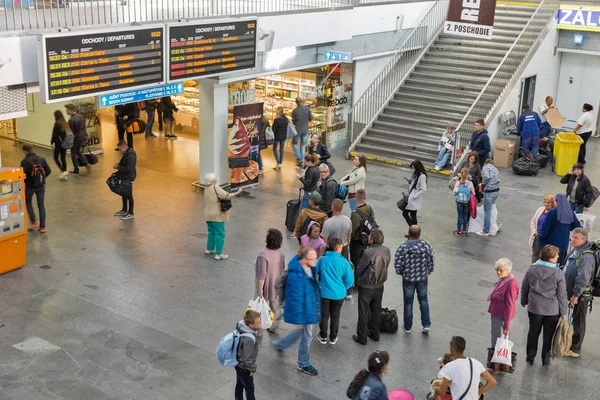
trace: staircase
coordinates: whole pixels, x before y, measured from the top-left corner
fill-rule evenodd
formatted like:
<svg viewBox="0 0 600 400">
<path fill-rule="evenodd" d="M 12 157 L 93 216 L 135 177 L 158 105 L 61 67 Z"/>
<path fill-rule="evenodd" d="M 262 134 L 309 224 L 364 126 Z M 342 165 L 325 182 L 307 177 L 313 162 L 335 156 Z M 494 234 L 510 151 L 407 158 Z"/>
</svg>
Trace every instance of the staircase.
<svg viewBox="0 0 600 400">
<path fill-rule="evenodd" d="M 438 154 L 437 146 L 441 135 L 448 124 L 458 125 L 462 122 L 463 140 L 477 118 L 485 118 L 496 103 L 532 46 L 539 45 L 536 41 L 550 20 L 555 11 L 553 7 L 540 7 L 536 16 L 523 33 L 493 80 L 493 84 L 486 85 L 505 56 L 536 10 L 536 7 L 505 5 L 497 4 L 492 40 L 482 40 L 439 34 L 435 40 L 417 64 L 370 125 L 366 125 L 366 131 L 353 150 L 373 159 L 399 165 L 407 165 L 415 159 L 421 160 L 427 168 L 433 168 Z M 463 121 L 467 113 L 469 118 Z"/>
</svg>

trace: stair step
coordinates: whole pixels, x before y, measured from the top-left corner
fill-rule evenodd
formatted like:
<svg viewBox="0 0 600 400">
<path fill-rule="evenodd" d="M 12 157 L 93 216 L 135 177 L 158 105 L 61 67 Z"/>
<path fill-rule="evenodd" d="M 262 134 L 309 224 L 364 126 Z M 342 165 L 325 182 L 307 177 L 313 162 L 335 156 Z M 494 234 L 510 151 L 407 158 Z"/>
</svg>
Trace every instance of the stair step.
<svg viewBox="0 0 600 400">
<path fill-rule="evenodd" d="M 361 144 L 365 144 L 379 146 L 387 148 L 406 150 L 420 151 L 422 153 L 427 154 L 436 159 L 440 152 L 437 149 L 437 144 L 425 143 L 421 141 L 419 137 L 413 137 L 410 139 L 403 139 L 384 137 L 373 135 L 368 135 L 361 140 Z"/>
<path fill-rule="evenodd" d="M 462 73 L 452 73 L 455 71 L 448 70 L 447 73 L 443 73 L 439 72 L 434 74 L 432 74 L 426 71 L 422 72 L 415 71 L 410 74 L 410 79 L 414 78 L 421 79 L 428 79 L 432 78 L 439 79 L 449 80 L 456 83 L 460 82 L 471 83 L 479 83 L 483 86 L 489 81 L 489 77 L 474 76 Z"/>
<path fill-rule="evenodd" d="M 449 124 L 458 124 L 462 118 L 446 118 L 441 116 L 433 115 L 434 116 L 417 117 L 405 115 L 400 115 L 388 114 L 382 113 L 384 114 L 380 114 L 378 120 L 382 122 L 387 121 L 392 123 L 395 122 L 406 124 L 423 124 L 432 128 L 434 127 L 441 131 Z"/>
<path fill-rule="evenodd" d="M 381 156 L 381 158 L 386 158 L 405 163 L 408 165 L 417 158 L 426 165 L 426 167 L 432 168 L 438 156 L 414 150 L 396 149 L 392 149 L 360 143 L 357 146 L 357 151 L 363 154 L 374 156 Z"/>
<path fill-rule="evenodd" d="M 440 37 L 433 45 L 448 46 L 460 46 L 472 48 L 474 47 L 481 48 L 485 48 L 496 49 L 505 51 L 509 49 L 514 41 L 515 40 L 498 41 L 476 40 L 478 39 L 467 40 L 455 37 Z"/>
<path fill-rule="evenodd" d="M 464 115 L 469 109 L 470 105 L 460 105 L 450 101 L 453 99 L 447 98 L 448 101 L 444 101 L 438 98 L 432 99 L 424 99 L 420 101 L 413 98 L 408 98 L 399 100 L 394 99 L 390 100 L 389 106 L 392 108 L 408 109 L 419 108 L 424 110 L 437 111 L 441 109 L 450 112 L 462 113 Z"/>
<path fill-rule="evenodd" d="M 445 52 L 450 53 L 453 55 L 460 55 L 467 54 L 474 57 L 479 55 L 489 57 L 495 57 L 502 59 L 505 55 L 508 49 L 494 49 L 470 46 L 466 43 L 463 45 L 458 45 L 452 44 L 448 45 L 444 44 L 433 44 L 429 51 L 432 52 Z M 519 45 L 512 50 L 518 54 L 525 54 L 529 48 L 528 46 Z"/>
<path fill-rule="evenodd" d="M 404 84 L 408 83 L 418 85 L 425 85 L 439 87 L 443 87 L 452 89 L 457 90 L 471 90 L 479 93 L 483 87 L 483 84 L 479 84 L 463 82 L 458 82 L 438 80 L 434 77 L 427 78 L 421 77 L 416 78 L 410 77 Z"/>
<path fill-rule="evenodd" d="M 466 96 L 463 94 L 459 94 L 454 96 L 446 91 L 429 92 L 409 91 L 401 89 L 390 102 L 390 104 L 394 104 L 398 102 L 427 103 L 432 103 L 433 101 L 440 102 L 449 106 L 456 107 L 466 108 L 465 113 L 476 98 L 477 94 L 470 96 Z"/>
<path fill-rule="evenodd" d="M 479 95 L 481 88 L 477 90 L 465 89 L 454 89 L 445 87 L 427 86 L 419 86 L 419 83 L 408 80 L 400 90 L 400 94 L 408 92 L 411 93 L 416 93 L 433 96 L 431 97 L 434 98 L 437 96 L 452 95 L 456 96 L 457 98 L 461 98 L 468 99 L 472 101 Z"/>
<path fill-rule="evenodd" d="M 431 56 L 435 56 L 449 59 L 460 60 L 476 60 L 482 62 L 487 62 L 494 63 L 496 67 L 500 62 L 503 59 L 504 55 L 487 55 L 479 54 L 475 55 L 466 51 L 452 51 L 452 52 L 445 50 L 432 49 L 428 52 Z M 521 60 L 511 58 L 506 61 L 514 65 L 518 65 Z"/>
<path fill-rule="evenodd" d="M 521 24 L 517 23 L 507 22 L 498 22 L 494 21 L 494 32 L 496 27 L 500 29 L 511 30 L 522 31 L 526 24 L 526 23 Z M 541 27 L 546 25 L 547 21 L 540 19 L 534 19 L 530 24 L 530 26 L 537 27 L 541 28 Z"/>
<path fill-rule="evenodd" d="M 461 74 L 480 77 L 484 77 L 487 81 L 494 71 L 490 69 L 483 70 L 467 68 L 441 66 L 425 64 L 425 65 L 420 64 L 415 67 L 415 72 L 430 73 L 428 74 L 434 75 L 448 73 L 452 73 Z"/>
<path fill-rule="evenodd" d="M 496 23 L 504 22 L 511 23 L 518 23 L 522 25 L 523 26 L 525 26 L 530 19 L 532 14 L 524 15 L 520 16 L 516 15 L 496 14 L 494 20 L 494 26 L 496 26 Z"/>
<path fill-rule="evenodd" d="M 472 67 L 472 69 L 483 70 L 487 70 L 490 74 L 497 68 L 497 63 L 485 61 L 481 61 L 477 59 L 460 61 L 446 58 L 441 55 L 436 55 L 426 54 L 421 60 L 419 65 L 426 65 L 447 66 L 448 68 L 461 67 Z"/>
<path fill-rule="evenodd" d="M 433 115 L 430 110 L 425 110 L 421 108 L 396 107 L 388 106 L 383 109 L 382 115 L 387 116 L 408 116 L 417 119 Z M 464 116 L 464 112 L 458 111 L 446 111 L 442 104 L 438 104 L 437 112 L 434 113 L 435 117 L 444 118 L 451 120 L 460 119 Z"/>
<path fill-rule="evenodd" d="M 375 136 L 392 138 L 398 141 L 407 140 L 414 140 L 416 137 L 421 142 L 430 144 L 436 146 L 438 145 L 441 135 L 441 130 L 439 134 L 433 134 L 431 129 L 424 129 L 421 131 L 416 130 L 414 126 L 412 126 L 397 124 L 393 128 L 388 126 L 374 127 L 367 130 L 368 133 L 365 137 Z"/>
</svg>

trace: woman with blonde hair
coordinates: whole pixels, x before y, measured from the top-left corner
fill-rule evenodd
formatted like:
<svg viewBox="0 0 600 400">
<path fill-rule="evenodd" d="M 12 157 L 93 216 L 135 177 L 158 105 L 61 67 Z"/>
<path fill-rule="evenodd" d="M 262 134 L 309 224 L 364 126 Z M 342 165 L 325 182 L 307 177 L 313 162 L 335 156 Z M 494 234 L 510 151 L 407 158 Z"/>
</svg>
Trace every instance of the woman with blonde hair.
<svg viewBox="0 0 600 400">
<path fill-rule="evenodd" d="M 543 206 L 539 207 L 533 217 L 531 221 L 530 228 L 530 232 L 529 245 L 532 249 L 532 262 L 536 262 L 538 260 L 540 251 L 541 250 L 538 236 L 541 230 L 547 215 L 550 210 L 556 207 L 556 203 L 554 195 L 545 195 L 543 201 Z"/>
<path fill-rule="evenodd" d="M 475 195 L 475 189 L 473 183 L 469 179 L 469 168 L 462 168 L 458 175 L 459 179 L 456 183 L 453 193 L 454 193 L 457 206 L 457 212 L 458 216 L 457 223 L 457 230 L 452 233 L 457 236 L 467 235 L 467 227 L 469 219 L 471 194 Z"/>
</svg>

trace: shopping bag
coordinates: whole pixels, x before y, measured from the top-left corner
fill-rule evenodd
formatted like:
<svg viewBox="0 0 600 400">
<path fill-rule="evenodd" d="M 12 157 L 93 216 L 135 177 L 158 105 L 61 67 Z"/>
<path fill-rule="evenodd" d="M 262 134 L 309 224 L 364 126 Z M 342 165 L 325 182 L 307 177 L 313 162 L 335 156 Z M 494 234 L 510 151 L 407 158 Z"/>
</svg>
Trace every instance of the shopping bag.
<svg viewBox="0 0 600 400">
<path fill-rule="evenodd" d="M 492 356 L 491 362 L 494 363 L 503 364 L 512 367 L 512 359 L 511 361 L 512 350 L 514 343 L 509 340 L 507 336 L 502 336 L 496 340 L 496 344 L 493 357 Z"/>
<path fill-rule="evenodd" d="M 473 233 L 482 232 L 484 225 L 484 208 L 482 204 L 481 206 L 477 207 L 476 213 L 477 217 L 475 218 L 471 218 L 469 224 L 469 228 L 468 232 Z M 498 211 L 496 205 L 493 205 L 491 213 L 490 223 L 490 227 L 489 236 L 495 236 L 499 232 L 498 221 Z"/>
<path fill-rule="evenodd" d="M 298 134 L 298 133 L 295 127 L 292 123 L 288 123 L 287 128 L 287 132 L 286 139 L 288 139 L 296 137 Z"/>
<path fill-rule="evenodd" d="M 275 319 L 274 314 L 270 308 L 267 301 L 262 297 L 258 297 L 254 300 L 250 300 L 249 305 L 248 303 L 247 309 L 251 309 L 256 311 L 261 314 L 262 324 L 262 329 L 270 329 Z"/>
<path fill-rule="evenodd" d="M 552 347 L 551 351 L 553 357 L 558 358 L 563 357 L 570 349 L 572 342 L 572 337 L 573 331 L 572 322 L 571 308 L 568 309 L 567 319 L 560 319 L 553 337 L 552 343 Z"/>
<path fill-rule="evenodd" d="M 586 229 L 589 233 L 592 229 L 596 218 L 597 217 L 586 213 L 581 213 L 583 214 L 576 214 L 576 216 L 582 227 Z"/>
</svg>

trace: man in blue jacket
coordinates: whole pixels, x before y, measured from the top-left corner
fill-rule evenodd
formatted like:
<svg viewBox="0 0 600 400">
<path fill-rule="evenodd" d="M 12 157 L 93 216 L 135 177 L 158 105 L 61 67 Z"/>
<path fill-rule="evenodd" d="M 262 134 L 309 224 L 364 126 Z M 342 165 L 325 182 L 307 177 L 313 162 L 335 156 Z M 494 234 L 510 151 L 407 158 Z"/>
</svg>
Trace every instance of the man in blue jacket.
<svg viewBox="0 0 600 400">
<path fill-rule="evenodd" d="M 518 121 L 517 133 L 521 134 L 522 142 L 521 146 L 527 150 L 532 152 L 535 157 L 539 157 L 539 141 L 540 131 L 539 127 L 542 122 L 538 114 L 532 111 L 529 105 L 523 105 L 522 113 Z"/>
<path fill-rule="evenodd" d="M 469 147 L 471 151 L 476 151 L 479 155 L 479 161 L 481 166 L 483 166 L 484 161 L 488 158 L 491 150 L 490 139 L 489 141 L 488 131 L 484 128 L 485 124 L 484 119 L 478 119 L 475 123 L 475 130 L 472 135 Z"/>
<path fill-rule="evenodd" d="M 297 366 L 300 371 L 313 376 L 319 373 L 310 363 L 309 349 L 312 336 L 313 325 L 321 322 L 321 314 L 320 289 L 316 279 L 316 272 L 315 267 L 318 257 L 316 251 L 312 248 L 303 248 L 298 255 L 293 258 L 288 265 L 288 274 L 285 284 L 284 309 L 284 322 L 295 325 L 295 329 L 282 339 L 272 342 L 273 347 L 280 353 L 300 339 Z"/>
</svg>

